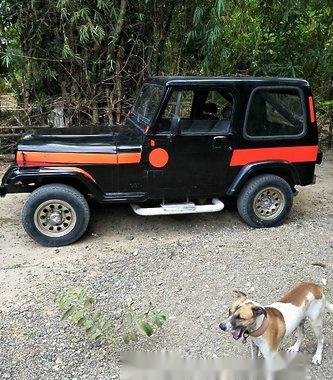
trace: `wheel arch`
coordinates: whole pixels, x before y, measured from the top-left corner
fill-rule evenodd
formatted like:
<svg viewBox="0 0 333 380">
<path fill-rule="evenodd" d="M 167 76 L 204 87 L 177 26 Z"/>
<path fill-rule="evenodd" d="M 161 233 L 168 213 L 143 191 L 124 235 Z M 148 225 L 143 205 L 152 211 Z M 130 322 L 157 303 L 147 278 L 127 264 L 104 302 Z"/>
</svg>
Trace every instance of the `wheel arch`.
<svg viewBox="0 0 333 380">
<path fill-rule="evenodd" d="M 293 165 L 288 162 L 282 161 L 266 161 L 264 162 L 253 163 L 243 166 L 230 186 L 227 191 L 227 196 L 237 196 L 245 184 L 251 179 L 259 175 L 264 174 L 271 174 L 276 175 L 286 180 L 292 189 L 294 190 L 294 186 L 300 183 L 300 180 L 296 169 Z"/>
<path fill-rule="evenodd" d="M 37 184 L 36 188 L 41 186 L 55 183 L 67 185 L 73 187 L 85 196 L 90 194 L 97 200 L 102 200 L 103 194 L 101 190 L 96 183 L 96 182 L 87 177 L 79 172 L 68 172 L 64 171 L 59 173 L 46 172 L 41 176 L 40 174 L 37 178 Z"/>
<path fill-rule="evenodd" d="M 8 193 L 31 192 L 42 186 L 52 184 L 62 184 L 70 186 L 74 188 L 84 195 L 91 194 L 95 199 L 100 200 L 103 196 L 103 192 L 96 183 L 93 177 L 84 171 L 78 168 L 74 168 L 77 170 L 72 170 L 65 168 L 43 168 L 25 169 L 18 167 L 13 167 L 10 174 L 6 180 L 5 186 Z"/>
<path fill-rule="evenodd" d="M 63 175 L 55 176 L 49 175 L 51 176 L 43 176 L 42 178 L 38 178 L 35 188 L 38 188 L 43 186 L 52 184 L 67 185 L 72 187 L 77 190 L 81 193 L 86 196 L 89 194 L 93 194 L 94 196 L 94 193 L 89 185 L 83 180 L 82 179 L 75 176 L 67 175 Z"/>
</svg>

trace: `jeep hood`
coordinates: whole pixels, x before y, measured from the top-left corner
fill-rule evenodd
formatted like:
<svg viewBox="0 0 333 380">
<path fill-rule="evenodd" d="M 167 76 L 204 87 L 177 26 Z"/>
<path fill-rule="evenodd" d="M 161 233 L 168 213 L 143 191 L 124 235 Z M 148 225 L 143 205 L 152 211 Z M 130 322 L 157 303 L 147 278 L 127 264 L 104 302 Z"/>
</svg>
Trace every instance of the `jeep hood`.
<svg viewBox="0 0 333 380">
<path fill-rule="evenodd" d="M 54 128 L 49 128 L 30 132 L 24 135 L 18 143 L 17 147 L 17 151 L 34 152 L 93 153 L 117 153 L 118 149 L 123 150 L 136 151 L 141 150 L 143 136 L 141 132 L 134 127 L 129 127 L 127 124 L 122 126 L 98 127 L 90 127 Z"/>
</svg>

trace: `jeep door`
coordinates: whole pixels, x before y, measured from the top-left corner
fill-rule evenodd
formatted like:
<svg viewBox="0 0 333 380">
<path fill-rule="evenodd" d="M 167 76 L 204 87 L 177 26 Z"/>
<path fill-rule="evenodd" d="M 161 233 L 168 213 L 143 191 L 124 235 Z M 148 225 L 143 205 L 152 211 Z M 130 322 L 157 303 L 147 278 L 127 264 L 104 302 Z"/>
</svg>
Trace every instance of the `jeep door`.
<svg viewBox="0 0 333 380">
<path fill-rule="evenodd" d="M 150 192 L 172 198 L 221 196 L 225 189 L 229 163 L 232 150 L 232 140 L 231 127 L 234 103 L 232 94 L 228 88 L 219 87 L 210 89 L 200 88 L 172 89 L 169 99 L 155 126 L 154 138 L 150 141 L 154 146 L 153 151 L 160 148 L 160 152 L 165 151 L 164 155 L 167 161 L 163 167 L 153 167 L 155 162 L 150 162 L 149 179 Z"/>
</svg>

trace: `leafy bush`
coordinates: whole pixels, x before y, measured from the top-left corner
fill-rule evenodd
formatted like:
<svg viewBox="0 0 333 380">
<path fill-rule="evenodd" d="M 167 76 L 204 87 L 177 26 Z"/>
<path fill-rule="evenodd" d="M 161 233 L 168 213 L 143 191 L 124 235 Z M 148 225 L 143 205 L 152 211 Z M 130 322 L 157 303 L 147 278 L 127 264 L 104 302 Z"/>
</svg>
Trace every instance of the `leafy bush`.
<svg viewBox="0 0 333 380">
<path fill-rule="evenodd" d="M 19 101 L 29 115 L 31 105 L 41 106 L 40 118 L 46 123 L 48 114 L 60 104 L 64 109 L 64 121 L 67 126 L 119 122 L 125 116 L 142 81 L 147 76 L 164 74 L 191 75 L 215 75 L 238 74 L 303 77 L 309 80 L 316 95 L 324 99 L 332 72 L 333 45 L 332 10 L 332 0 L 277 0 L 273 1 L 251 0 L 189 0 L 185 1 L 119 0 L 68 0 L 46 1 L 2 0 L 0 16 L 0 78 L 4 79 Z"/>
<path fill-rule="evenodd" d="M 62 320 L 68 319 L 74 325 L 82 330 L 92 339 L 101 343 L 116 345 L 122 340 L 126 343 L 133 341 L 137 341 L 140 335 L 149 337 L 154 333 L 155 329 L 161 328 L 166 319 L 165 315 L 153 309 L 151 304 L 146 312 L 142 314 L 137 314 L 133 308 L 133 301 L 129 302 L 128 311 L 122 315 L 122 324 L 120 332 L 116 331 L 112 320 L 103 315 L 101 311 L 96 308 L 93 298 L 89 295 L 85 289 L 81 289 L 70 287 L 61 290 L 55 295 L 55 300 L 62 313 Z"/>
</svg>

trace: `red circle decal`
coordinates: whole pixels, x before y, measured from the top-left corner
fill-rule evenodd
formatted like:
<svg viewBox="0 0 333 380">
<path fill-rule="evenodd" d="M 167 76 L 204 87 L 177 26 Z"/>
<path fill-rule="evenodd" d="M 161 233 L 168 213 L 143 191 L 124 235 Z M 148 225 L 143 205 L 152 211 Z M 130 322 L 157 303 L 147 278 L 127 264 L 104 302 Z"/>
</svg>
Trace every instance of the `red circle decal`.
<svg viewBox="0 0 333 380">
<path fill-rule="evenodd" d="M 149 162 L 153 167 L 160 168 L 165 167 L 169 160 L 169 155 L 167 151 L 164 149 L 160 148 L 156 148 L 151 151 L 149 155 Z"/>
</svg>

